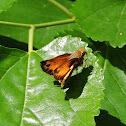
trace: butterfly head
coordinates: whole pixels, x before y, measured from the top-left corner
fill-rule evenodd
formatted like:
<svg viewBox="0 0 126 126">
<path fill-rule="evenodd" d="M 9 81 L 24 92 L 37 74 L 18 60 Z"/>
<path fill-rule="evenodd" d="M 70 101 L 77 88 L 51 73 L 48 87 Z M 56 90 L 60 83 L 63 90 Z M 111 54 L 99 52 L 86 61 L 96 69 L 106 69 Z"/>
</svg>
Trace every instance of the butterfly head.
<svg viewBox="0 0 126 126">
<path fill-rule="evenodd" d="M 84 56 L 86 54 L 86 50 L 81 48 L 82 49 L 77 50 L 80 51 L 82 56 Z"/>
</svg>

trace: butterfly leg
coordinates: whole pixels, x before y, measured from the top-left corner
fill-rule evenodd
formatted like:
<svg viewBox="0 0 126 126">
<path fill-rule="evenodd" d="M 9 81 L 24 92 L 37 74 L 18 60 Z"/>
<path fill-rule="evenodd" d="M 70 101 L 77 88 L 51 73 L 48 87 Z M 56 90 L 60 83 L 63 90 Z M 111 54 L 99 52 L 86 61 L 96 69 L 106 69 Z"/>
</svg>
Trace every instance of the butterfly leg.
<svg viewBox="0 0 126 126">
<path fill-rule="evenodd" d="M 74 67 L 75 64 L 73 64 L 70 68 L 70 69 L 63 79 L 61 83 L 61 87 L 64 87 L 66 80 L 68 80 L 71 75 L 73 71 Z"/>
</svg>

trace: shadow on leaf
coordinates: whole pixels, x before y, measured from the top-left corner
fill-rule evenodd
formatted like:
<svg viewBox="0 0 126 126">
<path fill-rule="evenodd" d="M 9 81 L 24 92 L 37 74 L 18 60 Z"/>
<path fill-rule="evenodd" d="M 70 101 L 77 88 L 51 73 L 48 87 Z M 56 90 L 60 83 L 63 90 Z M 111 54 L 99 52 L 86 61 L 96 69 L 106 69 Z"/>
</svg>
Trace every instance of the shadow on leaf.
<svg viewBox="0 0 126 126">
<path fill-rule="evenodd" d="M 123 71 L 125 72 L 126 75 L 126 54 L 125 56 L 126 52 L 126 47 L 124 47 L 120 49 L 121 48 L 115 48 L 117 49 L 110 47 L 109 48 L 108 54 L 109 53 L 108 59 L 113 66 L 117 67 Z"/>
<path fill-rule="evenodd" d="M 100 113 L 100 115 L 95 117 L 96 125 L 97 126 L 113 126 L 111 125 L 116 126 L 126 126 L 124 124 L 120 122 L 120 120 L 108 114 L 108 112 L 104 110 L 101 110 Z"/>
<path fill-rule="evenodd" d="M 71 98 L 75 99 L 79 97 L 81 94 L 86 83 L 87 83 L 88 77 L 89 76 L 91 71 L 87 68 L 86 69 L 84 68 L 81 73 L 78 74 L 70 78 L 70 79 L 64 88 L 69 88 L 66 92 L 66 98 L 65 99 L 67 100 Z M 91 66 L 90 69 L 92 70 Z"/>
<path fill-rule="evenodd" d="M 125 46 L 122 48 L 117 48 L 119 47 L 115 48 L 111 47 L 108 43 L 107 47 L 103 42 L 102 44 L 98 44 L 102 47 L 97 49 L 97 50 L 101 51 L 100 55 L 105 59 L 107 59 L 111 64 L 111 65 L 116 67 L 125 72 L 126 75 L 126 54 L 125 56 L 126 52 L 126 46 Z M 103 62 L 102 64 L 101 62 L 103 68 L 104 65 Z"/>
<path fill-rule="evenodd" d="M 66 95 L 65 100 L 69 100 L 71 98 L 75 99 L 79 97 L 81 94 L 86 83 L 88 79 L 88 75 L 89 76 L 91 71 L 89 70 L 87 67 L 86 69 L 84 68 L 81 73 L 78 74 L 71 77 L 63 88 L 64 89 L 68 88 L 67 92 L 66 90 Z M 56 81 L 54 81 L 54 85 L 60 85 L 58 86 L 62 85 Z M 90 69 L 92 70 L 93 67 L 90 66 Z"/>
<path fill-rule="evenodd" d="M 15 48 L 20 49 L 26 51 L 28 51 L 28 44 L 24 43 L 25 42 L 20 42 L 14 39 L 7 37 L 4 36 L 0 36 L 0 45 L 11 48 Z M 34 48 L 32 49 L 36 50 L 38 49 Z"/>
</svg>

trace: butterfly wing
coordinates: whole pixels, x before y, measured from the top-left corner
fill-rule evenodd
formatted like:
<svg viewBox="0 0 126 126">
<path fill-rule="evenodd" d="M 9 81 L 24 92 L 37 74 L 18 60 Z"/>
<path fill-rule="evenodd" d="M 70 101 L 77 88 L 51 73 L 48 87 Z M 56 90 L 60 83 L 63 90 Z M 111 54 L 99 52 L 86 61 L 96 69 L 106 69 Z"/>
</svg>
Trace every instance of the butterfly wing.
<svg viewBox="0 0 126 126">
<path fill-rule="evenodd" d="M 77 58 L 76 58 L 69 60 L 65 62 L 65 63 L 61 65 L 57 68 L 54 70 L 54 75 L 53 73 L 54 78 L 60 82 L 62 87 L 65 85 L 66 80 L 68 80 L 72 73 L 77 63 L 76 60 L 77 62 Z"/>
<path fill-rule="evenodd" d="M 41 61 L 40 63 L 41 67 L 43 70 L 45 72 L 51 75 L 53 75 L 55 69 L 61 65 L 65 63 L 63 62 L 65 62 L 70 58 L 68 57 L 72 54 L 64 54 L 53 58 L 49 60 Z"/>
</svg>

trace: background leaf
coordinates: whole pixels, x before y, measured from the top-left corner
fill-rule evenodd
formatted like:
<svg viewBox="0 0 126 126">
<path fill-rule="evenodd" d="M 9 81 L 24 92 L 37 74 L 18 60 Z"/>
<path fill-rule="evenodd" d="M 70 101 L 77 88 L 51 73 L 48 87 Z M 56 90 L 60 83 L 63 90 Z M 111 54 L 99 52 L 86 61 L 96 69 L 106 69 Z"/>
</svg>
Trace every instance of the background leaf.
<svg viewBox="0 0 126 126">
<path fill-rule="evenodd" d="M 116 47 L 121 47 L 125 45 L 126 43 L 126 34 L 125 19 L 126 17 L 125 12 L 125 1 L 121 0 L 106 0 L 108 1 L 102 0 L 92 0 L 86 1 L 80 0 L 82 1 L 76 1 L 72 10 L 74 14 L 77 18 L 77 21 L 80 26 L 82 29 L 82 30 L 86 35 L 87 36 L 91 37 L 94 41 L 109 41 L 111 46 Z"/>
<path fill-rule="evenodd" d="M 12 5 L 16 0 L 1 0 L 0 3 L 0 13 L 3 11 L 5 11 L 11 7 Z"/>
<path fill-rule="evenodd" d="M 19 58 L 12 66 L 8 68 L 6 73 L 3 74 L 4 77 L 1 78 L 0 83 L 1 92 L 0 95 L 1 103 L 0 101 L 1 108 L 1 112 L 0 117 L 2 124 L 7 126 L 12 125 L 53 125 L 73 125 L 71 126 L 78 125 L 95 125 L 94 116 L 99 114 L 100 100 L 103 96 L 103 91 L 102 93 L 103 88 L 102 81 L 103 77 L 101 73 L 100 68 L 97 63 L 97 58 L 93 54 L 91 49 L 87 47 L 87 44 L 80 41 L 79 38 L 73 38 L 69 36 L 64 37 L 56 39 L 48 45 L 40 50 L 31 52 L 29 55 L 23 51 L 17 50 L 21 53 Z M 84 47 L 88 51 L 87 56 L 93 59 L 93 61 L 87 61 L 88 64 L 93 66 L 92 72 L 88 69 L 83 68 L 82 72 L 77 75 L 72 76 L 68 83 L 66 89 L 61 89 L 57 82 L 54 82 L 54 78 L 41 70 L 40 63 L 41 60 L 49 57 L 55 54 L 66 52 L 72 52 L 76 51 L 79 47 Z M 13 52 L 18 49 L 12 49 L 6 48 L 7 52 Z M 49 55 L 48 51 L 53 53 Z M 8 59 L 6 56 L 5 63 Z M 44 49 L 50 49 L 47 51 Z M 1 53 L 4 54 L 4 51 Z M 65 48 L 67 45 L 67 49 Z"/>
<path fill-rule="evenodd" d="M 15 3 L 14 2 L 13 8 L 11 8 L 7 11 L 0 14 L 0 20 L 5 21 L 20 23 L 31 24 L 43 23 L 47 22 L 56 21 L 67 19 L 69 19 L 69 18 L 62 10 L 58 8 L 47 0 L 38 1 L 34 0 L 30 1 L 32 0 L 21 0 Z M 56 26 L 48 27 L 37 29 L 35 31 L 34 43 L 34 47 L 39 49 L 39 48 L 44 46 L 48 43 L 53 40 L 55 36 L 57 36 L 59 32 L 63 32 L 62 33 L 66 30 L 71 31 L 72 29 L 77 27 L 77 25 L 75 25 L 75 23 L 60 25 Z M 12 38 L 20 42 L 27 43 L 28 41 L 28 28 L 10 26 L 4 25 L 3 24 L 0 28 L 0 35 Z M 68 7 L 68 10 L 71 6 L 71 2 L 67 0 L 66 1 L 62 0 L 60 0 L 60 3 L 62 3 Z"/>
<path fill-rule="evenodd" d="M 126 124 L 126 112 L 125 114 L 126 106 L 126 84 L 125 86 L 126 78 L 126 55 L 125 57 L 126 50 L 125 52 L 126 48 L 125 47 L 121 49 L 116 48 L 116 49 L 113 48 L 109 46 L 109 45 L 103 48 L 102 49 L 102 56 L 104 57 L 100 58 L 100 64 L 103 65 L 104 73 L 104 83 L 105 87 L 104 94 L 105 92 L 105 97 L 102 101 L 102 109 L 108 111 L 108 113 L 115 117 L 120 119 L 122 123 Z"/>
</svg>

